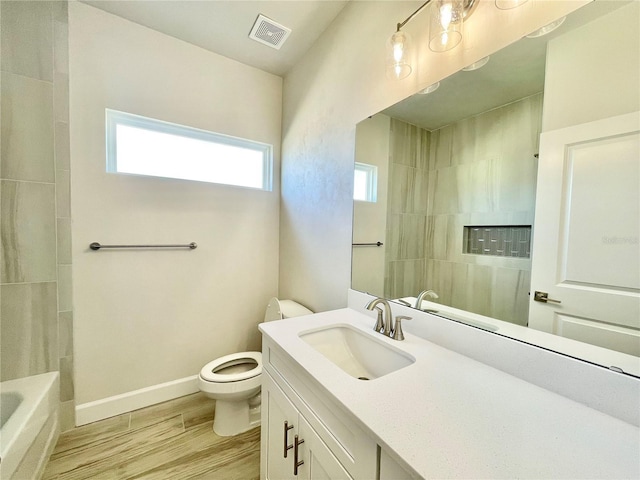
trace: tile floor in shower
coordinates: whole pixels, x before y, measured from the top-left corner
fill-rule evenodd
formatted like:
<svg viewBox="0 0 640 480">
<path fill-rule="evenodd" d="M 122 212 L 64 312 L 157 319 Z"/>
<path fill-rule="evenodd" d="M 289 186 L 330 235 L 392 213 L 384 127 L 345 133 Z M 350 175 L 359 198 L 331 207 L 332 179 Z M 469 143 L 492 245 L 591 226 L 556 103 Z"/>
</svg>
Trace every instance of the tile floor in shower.
<svg viewBox="0 0 640 480">
<path fill-rule="evenodd" d="M 260 427 L 233 437 L 220 437 L 212 431 L 214 401 L 199 393 L 188 396 L 76 428 L 61 435 L 44 473 L 43 480 L 75 480 L 86 479 L 105 480 L 140 479 L 178 480 L 182 479 L 225 480 L 229 479 L 248 480 L 259 479 Z"/>
</svg>

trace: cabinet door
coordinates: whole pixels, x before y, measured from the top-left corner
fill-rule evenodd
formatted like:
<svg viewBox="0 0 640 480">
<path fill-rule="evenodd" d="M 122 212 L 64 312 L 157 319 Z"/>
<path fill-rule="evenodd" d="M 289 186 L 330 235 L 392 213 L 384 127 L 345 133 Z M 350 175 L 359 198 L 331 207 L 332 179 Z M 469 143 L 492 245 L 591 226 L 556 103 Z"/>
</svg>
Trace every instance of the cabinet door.
<svg viewBox="0 0 640 480">
<path fill-rule="evenodd" d="M 261 444 L 261 480 L 279 480 L 295 478 L 293 474 L 294 467 L 293 463 L 294 451 L 293 447 L 294 436 L 298 431 L 298 412 L 285 395 L 266 372 L 263 372 L 262 399 L 262 421 Z M 286 452 L 285 458 L 285 446 L 292 446 Z"/>
<path fill-rule="evenodd" d="M 318 435 L 301 415 L 299 420 L 300 424 L 298 435 L 299 440 L 304 440 L 304 443 L 298 445 L 298 461 L 305 462 L 298 467 L 298 478 L 302 480 L 352 480 L 352 478 Z"/>
<path fill-rule="evenodd" d="M 263 372 L 262 399 L 261 480 L 282 480 L 286 479 L 315 480 L 352 480 L 352 478 L 317 434 L 277 385 L 267 372 Z M 285 446 L 292 446 L 287 450 L 285 455 Z M 297 458 L 298 464 L 297 469 L 294 462 Z"/>
<path fill-rule="evenodd" d="M 389 456 L 385 450 L 382 450 L 380 457 L 380 465 L 379 480 L 409 480 L 413 478 L 408 472 L 393 459 Z"/>
<path fill-rule="evenodd" d="M 318 435 L 301 415 L 299 418 L 299 429 L 298 436 L 299 440 L 304 440 L 304 443 L 298 445 L 298 461 L 305 462 L 297 468 L 297 478 L 303 480 L 352 480 L 352 478 Z"/>
</svg>

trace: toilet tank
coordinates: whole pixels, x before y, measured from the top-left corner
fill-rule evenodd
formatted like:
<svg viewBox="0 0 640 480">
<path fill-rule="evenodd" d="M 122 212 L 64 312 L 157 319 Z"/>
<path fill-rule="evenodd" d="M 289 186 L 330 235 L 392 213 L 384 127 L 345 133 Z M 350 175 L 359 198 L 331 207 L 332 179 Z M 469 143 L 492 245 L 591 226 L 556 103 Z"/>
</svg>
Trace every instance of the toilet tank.
<svg viewBox="0 0 640 480">
<path fill-rule="evenodd" d="M 270 300 L 267 306 L 265 314 L 264 322 L 312 314 L 313 312 L 302 305 L 292 300 L 280 300 L 274 297 L 270 299 Z"/>
</svg>

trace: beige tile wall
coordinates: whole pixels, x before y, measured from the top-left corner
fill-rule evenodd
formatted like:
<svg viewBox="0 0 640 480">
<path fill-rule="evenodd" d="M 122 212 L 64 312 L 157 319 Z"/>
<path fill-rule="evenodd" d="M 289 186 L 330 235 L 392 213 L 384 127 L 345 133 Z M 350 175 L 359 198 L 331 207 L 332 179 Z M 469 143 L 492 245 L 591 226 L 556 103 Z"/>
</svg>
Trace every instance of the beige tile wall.
<svg viewBox="0 0 640 480">
<path fill-rule="evenodd" d="M 463 227 L 473 225 L 533 225 L 538 144 L 542 110 L 542 93 L 429 132 L 397 120 L 392 120 L 390 135 L 391 145 L 388 221 L 385 297 L 415 296 L 423 289 L 434 289 L 444 304 L 526 326 L 529 300 L 530 259 L 493 257 L 462 254 Z"/>
<path fill-rule="evenodd" d="M 74 425 L 73 352 L 73 313 L 71 293 L 71 235 L 68 91 L 68 26 L 66 1 L 1 1 L 0 6 L 1 38 L 1 85 L 2 95 L 0 125 L 1 139 L 0 183 L 1 234 L 2 242 L 0 249 L 0 326 L 1 356 L 0 381 L 52 371 L 60 371 L 63 430 Z"/>
<path fill-rule="evenodd" d="M 426 229 L 428 208 L 428 197 L 427 193 L 429 158 L 429 132 L 399 120 L 391 119 L 390 127 L 389 166 L 389 197 L 387 209 L 387 224 L 385 266 L 385 297 L 392 298 L 414 295 L 425 274 L 424 270 L 427 252 L 424 233 Z"/>
</svg>

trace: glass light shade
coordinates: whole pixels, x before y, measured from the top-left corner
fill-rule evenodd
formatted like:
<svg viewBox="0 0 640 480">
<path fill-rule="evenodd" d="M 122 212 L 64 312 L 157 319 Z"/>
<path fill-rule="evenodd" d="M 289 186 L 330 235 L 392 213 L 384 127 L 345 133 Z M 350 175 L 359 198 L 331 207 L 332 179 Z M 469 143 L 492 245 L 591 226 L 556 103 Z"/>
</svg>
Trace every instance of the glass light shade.
<svg viewBox="0 0 640 480">
<path fill-rule="evenodd" d="M 443 52 L 452 49 L 460 43 L 463 37 L 463 0 L 437 0 L 432 7 L 430 18 L 429 43 L 429 48 L 435 52 Z"/>
<path fill-rule="evenodd" d="M 527 2 L 529 0 L 495 0 L 495 4 L 498 9 L 505 10 L 512 9 L 520 6 Z"/>
<path fill-rule="evenodd" d="M 386 72 L 389 79 L 402 79 L 411 74 L 412 70 L 410 62 L 410 37 L 406 32 L 398 31 L 392 35 L 387 43 L 387 49 Z"/>
</svg>

